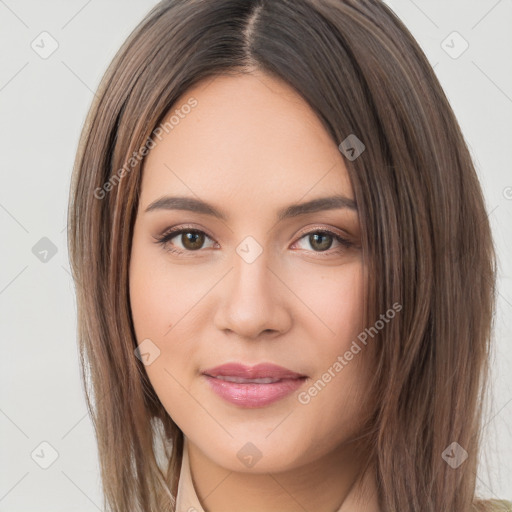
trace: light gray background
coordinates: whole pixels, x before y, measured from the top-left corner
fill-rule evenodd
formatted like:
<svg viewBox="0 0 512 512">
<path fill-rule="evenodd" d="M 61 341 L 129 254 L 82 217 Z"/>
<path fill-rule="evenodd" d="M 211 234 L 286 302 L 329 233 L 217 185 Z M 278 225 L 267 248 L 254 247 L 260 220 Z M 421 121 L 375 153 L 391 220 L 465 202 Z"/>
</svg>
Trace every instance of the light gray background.
<svg viewBox="0 0 512 512">
<path fill-rule="evenodd" d="M 95 90 L 106 67 L 123 41 L 156 1 L 152 0 L 48 0 L 0 0 L 0 168 L 1 172 L 0 207 L 2 246 L 0 253 L 0 296 L 2 356 L 0 360 L 0 511 L 101 511 L 101 495 L 95 438 L 86 409 L 79 374 L 75 332 L 76 308 L 66 249 L 66 212 L 70 177 L 80 131 Z M 481 470 L 478 475 L 479 491 L 486 497 L 512 498 L 512 351 L 511 334 L 512 300 L 511 277 L 512 174 L 511 170 L 512 116 L 511 32 L 512 10 L 511 0 L 448 1 L 395 0 L 389 3 L 413 33 L 428 56 L 452 104 L 474 158 L 484 191 L 500 260 L 499 297 L 495 336 L 497 343 L 493 362 L 494 400 L 488 413 Z M 45 30 L 59 43 L 56 51 L 44 60 L 30 45 L 42 46 L 40 34 Z M 55 245 L 56 254 L 49 253 L 44 263 L 31 250 L 45 236 Z M 470 45 L 458 58 L 452 58 L 464 42 L 451 32 L 457 31 Z M 53 449 L 58 457 L 46 470 L 39 466 L 52 462 Z M 50 39 L 45 39 L 45 49 L 50 48 Z"/>
</svg>

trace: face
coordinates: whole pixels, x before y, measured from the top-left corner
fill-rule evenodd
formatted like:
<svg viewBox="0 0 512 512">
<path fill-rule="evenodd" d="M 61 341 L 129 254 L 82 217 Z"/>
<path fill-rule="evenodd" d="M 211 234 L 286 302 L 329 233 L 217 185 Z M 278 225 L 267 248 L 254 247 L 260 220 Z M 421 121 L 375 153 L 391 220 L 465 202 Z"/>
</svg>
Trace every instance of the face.
<svg viewBox="0 0 512 512">
<path fill-rule="evenodd" d="M 165 409 L 192 444 L 214 463 L 232 471 L 245 471 L 243 460 L 246 454 L 259 456 L 254 472 L 280 471 L 311 462 L 333 452 L 359 434 L 367 403 L 366 390 L 370 372 L 368 348 L 356 340 L 362 326 L 365 291 L 358 216 L 352 189 L 342 155 L 310 107 L 288 85 L 262 74 L 211 78 L 194 87 L 179 99 L 168 118 L 173 126 L 157 138 L 144 163 L 142 186 L 133 238 L 129 277 L 131 309 L 138 343 L 146 355 L 145 370 Z M 268 373 L 252 371 L 259 364 L 273 364 L 295 373 L 286 375 L 271 367 Z M 213 369 L 227 363 L 235 363 L 216 376 Z M 338 201 L 316 201 L 338 196 Z M 193 108 L 180 108 L 188 102 Z"/>
</svg>

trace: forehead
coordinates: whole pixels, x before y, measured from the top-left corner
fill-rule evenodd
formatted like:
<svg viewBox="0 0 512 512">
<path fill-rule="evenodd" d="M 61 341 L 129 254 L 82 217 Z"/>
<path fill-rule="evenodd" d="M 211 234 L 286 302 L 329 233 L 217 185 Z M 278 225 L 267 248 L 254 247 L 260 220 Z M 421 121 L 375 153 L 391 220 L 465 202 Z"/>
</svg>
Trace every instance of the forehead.
<svg viewBox="0 0 512 512">
<path fill-rule="evenodd" d="M 306 200 L 328 194 L 341 194 L 353 198 L 347 171 L 337 145 L 331 138 L 314 112 L 298 93 L 283 82 L 263 74 L 221 76 L 205 80 L 187 91 L 175 104 L 162 124 L 168 127 L 161 135 L 161 140 L 153 137 L 155 145 L 149 152 L 144 163 L 141 202 L 142 208 L 164 193 L 179 193 L 214 199 L 220 204 L 228 202 L 256 212 L 270 202 L 280 204 L 299 200 L 307 194 Z M 188 103 L 196 105 L 191 108 L 181 108 Z"/>
</svg>

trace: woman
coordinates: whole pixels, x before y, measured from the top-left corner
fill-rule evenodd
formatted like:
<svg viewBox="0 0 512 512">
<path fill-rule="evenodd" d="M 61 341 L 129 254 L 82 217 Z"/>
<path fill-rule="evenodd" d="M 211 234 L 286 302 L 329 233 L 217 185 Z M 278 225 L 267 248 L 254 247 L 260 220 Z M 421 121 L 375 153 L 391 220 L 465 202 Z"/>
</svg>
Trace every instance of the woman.
<svg viewBox="0 0 512 512">
<path fill-rule="evenodd" d="M 83 132 L 72 183 L 69 216 L 69 249 L 78 302 L 79 341 L 88 402 L 96 430 L 106 507 L 114 511 L 229 511 L 448 512 L 507 510 L 506 502 L 477 500 L 475 492 L 482 398 L 485 387 L 494 299 L 495 264 L 491 233 L 478 180 L 457 121 L 429 63 L 408 30 L 386 6 L 377 0 L 178 0 L 159 2 L 129 37 L 105 74 Z"/>
</svg>

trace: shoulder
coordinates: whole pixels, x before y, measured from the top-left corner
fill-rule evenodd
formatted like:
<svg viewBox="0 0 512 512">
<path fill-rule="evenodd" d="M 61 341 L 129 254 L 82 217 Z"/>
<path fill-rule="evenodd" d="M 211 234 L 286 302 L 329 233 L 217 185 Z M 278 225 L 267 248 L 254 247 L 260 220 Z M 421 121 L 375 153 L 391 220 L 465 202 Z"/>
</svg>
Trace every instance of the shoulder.
<svg viewBox="0 0 512 512">
<path fill-rule="evenodd" d="M 491 512 L 512 512 L 512 502 L 505 500 L 489 500 L 485 502 L 486 506 L 485 510 Z"/>
</svg>

